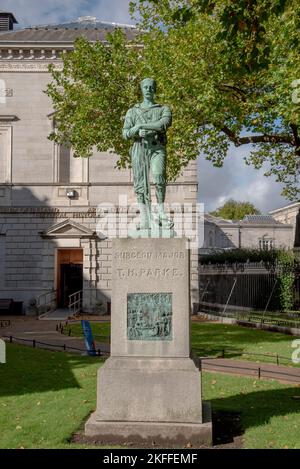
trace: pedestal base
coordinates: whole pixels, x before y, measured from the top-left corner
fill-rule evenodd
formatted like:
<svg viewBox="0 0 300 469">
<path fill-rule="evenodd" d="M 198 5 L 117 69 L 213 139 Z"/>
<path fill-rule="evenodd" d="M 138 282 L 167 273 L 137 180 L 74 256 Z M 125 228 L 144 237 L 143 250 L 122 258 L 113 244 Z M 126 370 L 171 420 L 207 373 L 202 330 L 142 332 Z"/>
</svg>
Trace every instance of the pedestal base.
<svg viewBox="0 0 300 469">
<path fill-rule="evenodd" d="M 212 429 L 210 409 L 206 404 L 203 415 L 201 396 L 201 375 L 199 371 L 199 362 L 190 358 L 126 357 L 110 357 L 98 371 L 97 410 L 92 414 L 85 427 L 85 434 L 96 438 L 102 441 L 144 441 L 167 442 L 171 444 L 183 444 L 187 442 L 195 444 L 212 444 Z"/>
<path fill-rule="evenodd" d="M 198 364 L 189 358 L 164 358 L 142 357 L 110 357 L 98 371 L 97 408 L 96 417 L 98 421 L 165 422 L 202 423 L 201 397 L 201 377 Z"/>
<path fill-rule="evenodd" d="M 201 374 L 199 370 L 199 361 L 190 358 L 189 273 L 189 256 L 187 240 L 183 238 L 157 239 L 113 239 L 111 347 L 111 356 L 98 371 L 97 408 L 86 424 L 85 431 L 86 435 L 98 440 L 112 442 L 139 441 L 183 445 L 189 442 L 194 445 L 212 444 L 212 425 L 208 409 L 203 416 L 201 389 Z"/>
<path fill-rule="evenodd" d="M 85 426 L 85 434 L 100 442 L 107 443 L 120 443 L 133 442 L 147 444 L 152 444 L 154 442 L 161 445 L 183 445 L 189 443 L 195 446 L 200 446 L 204 445 L 208 446 L 212 446 L 212 429 L 211 408 L 209 403 L 203 402 L 202 411 L 203 419 L 203 423 L 177 423 L 155 422 L 101 421 L 97 420 L 96 412 L 91 415 Z"/>
</svg>

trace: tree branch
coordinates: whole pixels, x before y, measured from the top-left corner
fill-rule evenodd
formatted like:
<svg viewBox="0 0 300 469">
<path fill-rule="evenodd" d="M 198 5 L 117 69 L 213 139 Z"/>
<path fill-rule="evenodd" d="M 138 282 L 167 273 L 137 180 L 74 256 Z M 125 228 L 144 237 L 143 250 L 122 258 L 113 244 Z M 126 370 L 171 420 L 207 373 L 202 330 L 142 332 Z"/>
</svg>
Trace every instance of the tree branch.
<svg viewBox="0 0 300 469">
<path fill-rule="evenodd" d="M 236 98 L 241 100 L 244 102 L 246 102 L 246 92 L 236 86 L 227 84 L 226 83 L 222 83 L 219 87 L 220 90 L 222 91 L 229 92 L 233 92 L 233 94 Z"/>
<path fill-rule="evenodd" d="M 296 124 L 291 123 L 290 125 L 293 135 L 294 140 L 294 144 L 298 147 L 300 144 L 300 139 L 298 133 L 298 129 Z"/>
<path fill-rule="evenodd" d="M 221 130 L 224 132 L 235 145 L 235 146 L 239 146 L 247 144 L 260 143 L 278 143 L 294 145 L 294 139 L 288 135 L 272 134 L 267 134 L 251 136 L 241 137 L 238 136 L 225 125 Z"/>
</svg>

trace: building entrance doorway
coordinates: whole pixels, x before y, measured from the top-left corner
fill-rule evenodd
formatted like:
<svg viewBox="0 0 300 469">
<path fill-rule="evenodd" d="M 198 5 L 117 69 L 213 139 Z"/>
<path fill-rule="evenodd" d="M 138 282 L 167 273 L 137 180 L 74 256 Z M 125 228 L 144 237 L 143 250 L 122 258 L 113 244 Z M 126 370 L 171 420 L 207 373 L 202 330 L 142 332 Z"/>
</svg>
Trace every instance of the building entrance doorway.
<svg viewBox="0 0 300 469">
<path fill-rule="evenodd" d="M 58 307 L 65 308 L 69 306 L 69 296 L 74 293 L 83 289 L 83 249 L 59 249 L 57 256 L 57 273 Z"/>
</svg>

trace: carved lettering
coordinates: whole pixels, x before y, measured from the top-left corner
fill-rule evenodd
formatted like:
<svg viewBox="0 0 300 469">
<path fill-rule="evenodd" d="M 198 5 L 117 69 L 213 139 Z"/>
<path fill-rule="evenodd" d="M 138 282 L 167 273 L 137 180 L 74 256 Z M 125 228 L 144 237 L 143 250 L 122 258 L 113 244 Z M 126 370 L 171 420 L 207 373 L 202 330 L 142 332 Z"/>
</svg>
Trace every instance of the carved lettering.
<svg viewBox="0 0 300 469">
<path fill-rule="evenodd" d="M 136 260 L 159 259 L 168 260 L 166 259 L 177 260 L 181 260 L 185 258 L 185 252 L 181 251 L 159 252 L 134 251 L 123 251 L 125 252 L 120 251 L 115 253 L 114 258 L 122 260 L 129 260 L 131 259 Z"/>
<path fill-rule="evenodd" d="M 154 279 L 165 278 L 173 279 L 178 278 L 182 278 L 184 273 L 180 270 L 175 268 L 139 268 L 141 269 L 133 268 L 126 268 L 128 269 L 121 268 L 117 268 L 117 275 L 119 279 L 138 278 Z"/>
</svg>

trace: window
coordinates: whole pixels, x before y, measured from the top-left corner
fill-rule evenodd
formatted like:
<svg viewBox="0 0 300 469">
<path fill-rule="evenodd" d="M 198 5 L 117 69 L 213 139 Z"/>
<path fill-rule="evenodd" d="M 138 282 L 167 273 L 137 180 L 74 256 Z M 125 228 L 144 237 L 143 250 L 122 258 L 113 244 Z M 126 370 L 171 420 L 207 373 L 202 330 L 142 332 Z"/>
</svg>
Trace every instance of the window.
<svg viewBox="0 0 300 469">
<path fill-rule="evenodd" d="M 74 158 L 72 148 L 65 145 L 54 143 L 53 148 L 53 182 L 56 182 L 64 184 L 71 183 L 79 183 L 88 181 L 88 158 Z M 52 131 L 55 132 L 56 130 L 55 124 L 54 113 L 47 116 L 51 121 Z"/>
<path fill-rule="evenodd" d="M 259 239 L 259 249 L 264 250 L 270 250 L 274 248 L 274 240 L 271 238 L 263 238 Z"/>
<path fill-rule="evenodd" d="M 58 182 L 66 183 L 71 182 L 70 174 L 71 152 L 70 148 L 69 148 L 65 146 L 59 145 L 58 148 Z"/>
<path fill-rule="evenodd" d="M 83 182 L 87 182 L 88 172 L 88 158 L 75 158 L 71 148 L 63 145 L 59 145 L 55 143 L 54 146 L 54 182 L 58 182 L 63 184 L 70 183 Z"/>
<path fill-rule="evenodd" d="M 4 183 L 11 182 L 11 126 L 0 126 L 0 183 Z"/>
</svg>

